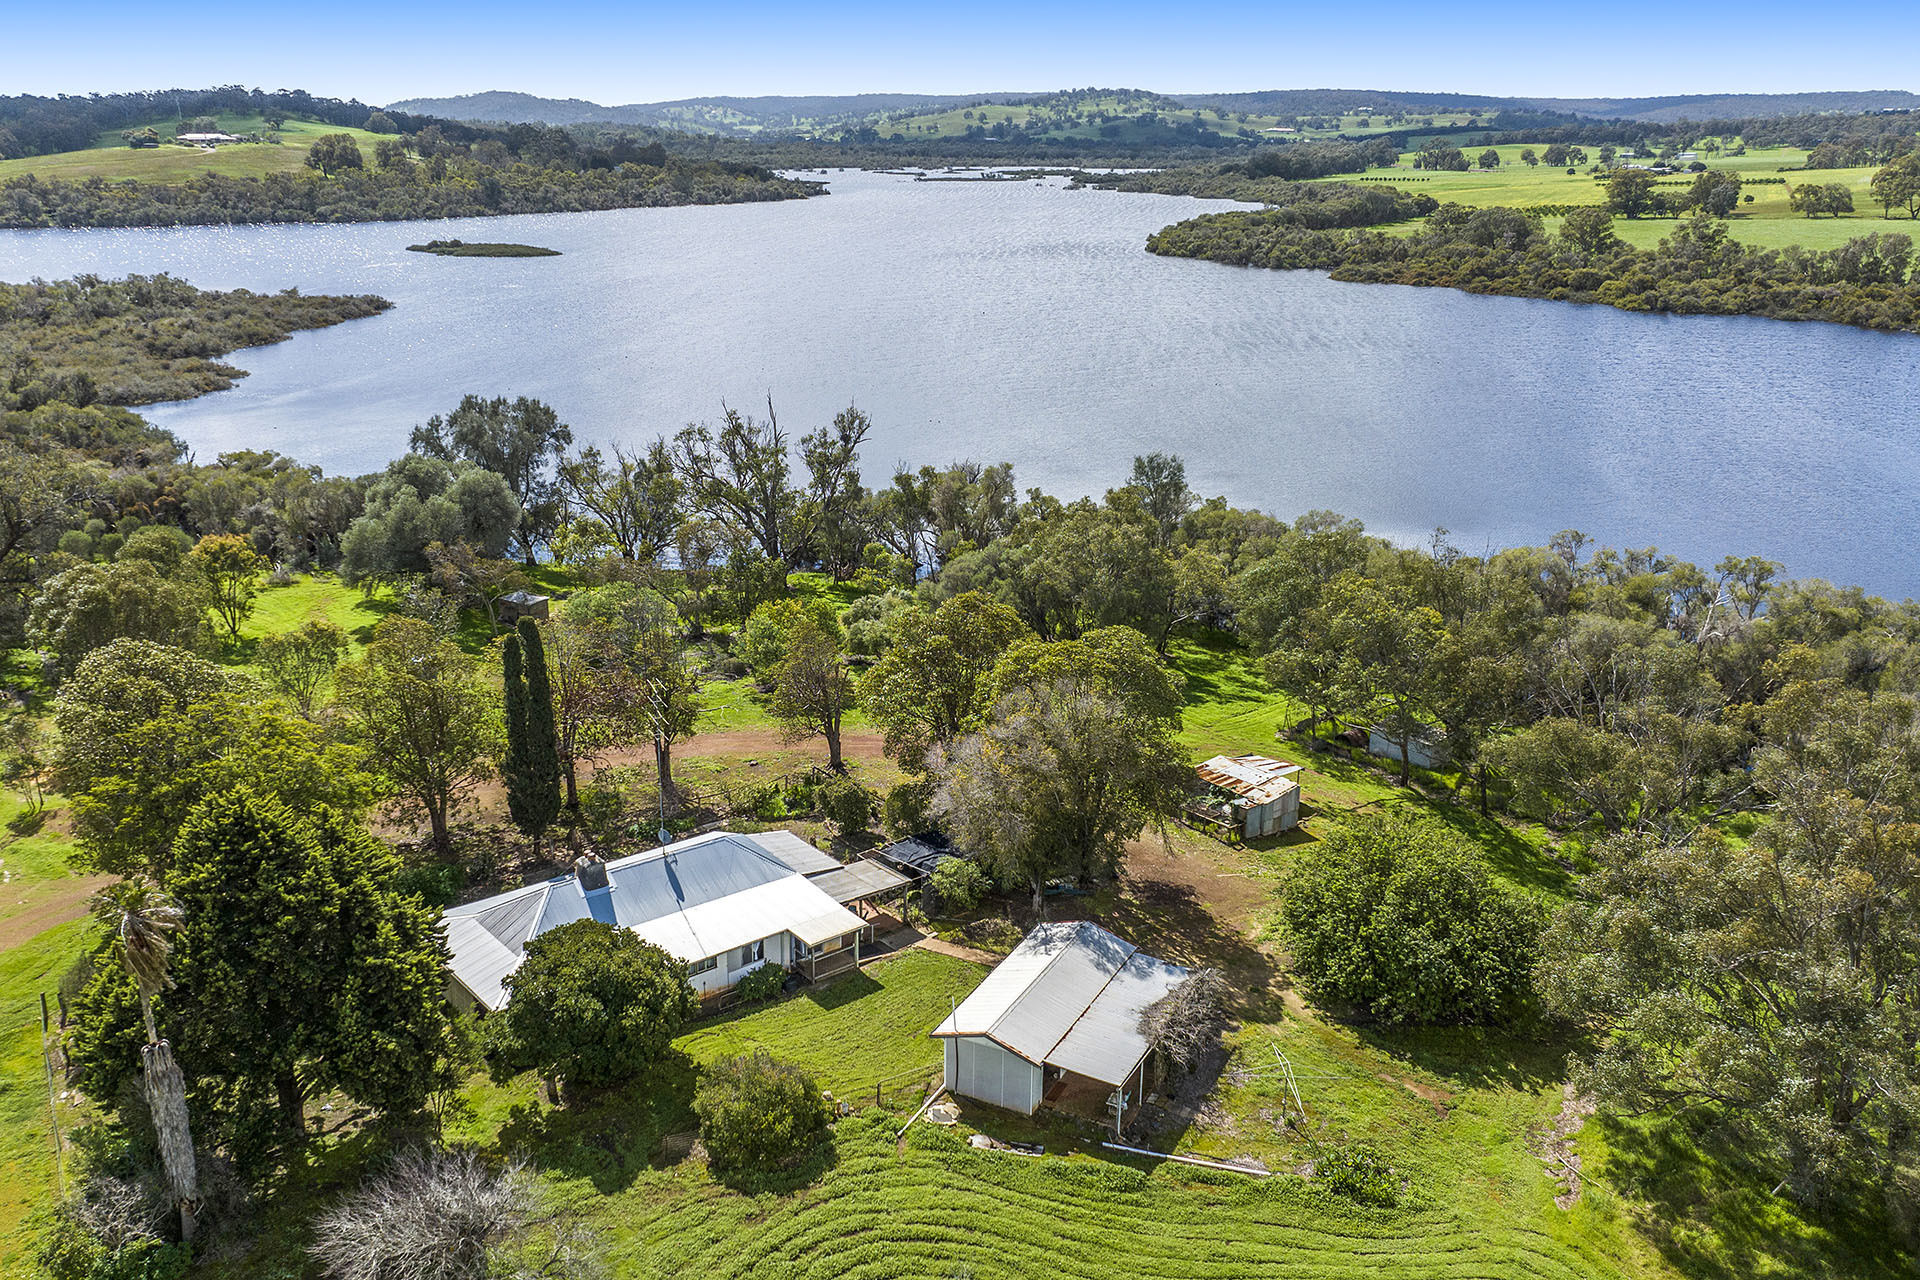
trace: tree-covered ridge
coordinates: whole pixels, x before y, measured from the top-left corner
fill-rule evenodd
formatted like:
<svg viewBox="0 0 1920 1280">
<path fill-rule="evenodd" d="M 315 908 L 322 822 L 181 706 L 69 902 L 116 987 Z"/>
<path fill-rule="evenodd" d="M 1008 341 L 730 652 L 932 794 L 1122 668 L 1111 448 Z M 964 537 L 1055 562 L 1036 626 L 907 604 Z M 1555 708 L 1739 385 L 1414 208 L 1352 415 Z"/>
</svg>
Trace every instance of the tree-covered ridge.
<svg viewBox="0 0 1920 1280">
<path fill-rule="evenodd" d="M 209 175 L 170 185 L 124 182 L 42 180 L 31 175 L 0 183 L 0 227 L 160 226 L 417 220 L 794 199 L 822 193 L 824 185 L 787 179 L 755 166 L 661 158 L 659 163 L 622 163 L 616 168 L 573 169 L 516 162 L 502 149 L 495 164 L 480 160 L 414 165 L 403 161 L 374 171 L 355 166 L 334 174 L 275 174 L 256 179 Z"/>
<path fill-rule="evenodd" d="M 1911 280 L 1912 237 L 1896 233 L 1865 234 L 1834 250 L 1764 249 L 1744 245 L 1729 237 L 1725 224 L 1704 211 L 1681 223 L 1653 250 L 1634 249 L 1615 237 L 1607 209 L 1578 209 L 1558 232 L 1549 234 L 1536 212 L 1496 207 L 1474 210 L 1445 204 L 1416 233 L 1402 237 L 1378 231 L 1319 229 L 1282 209 L 1211 214 L 1173 225 L 1148 238 L 1150 253 L 1269 268 L 1327 270 L 1339 281 L 1447 286 L 1474 292 L 1604 304 L 1635 311 L 1756 316 L 1794 320 L 1822 320 L 1875 329 L 1920 332 L 1920 291 Z"/>
<path fill-rule="evenodd" d="M 230 387 L 245 372 L 220 362 L 220 357 L 239 349 L 284 341 L 294 332 L 379 314 L 392 304 L 374 295 L 338 296 L 203 290 L 163 274 L 112 281 L 90 276 L 56 282 L 0 283 L 0 409 L 32 409 L 45 403 L 133 405 L 187 398 Z"/>
</svg>

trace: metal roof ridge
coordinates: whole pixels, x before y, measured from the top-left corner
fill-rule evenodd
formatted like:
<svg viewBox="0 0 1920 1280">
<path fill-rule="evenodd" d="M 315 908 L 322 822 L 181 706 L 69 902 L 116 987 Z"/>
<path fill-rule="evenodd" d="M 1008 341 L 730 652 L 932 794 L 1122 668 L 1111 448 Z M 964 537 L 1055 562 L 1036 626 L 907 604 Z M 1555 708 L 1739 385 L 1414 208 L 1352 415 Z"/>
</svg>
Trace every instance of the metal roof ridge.
<svg viewBox="0 0 1920 1280">
<path fill-rule="evenodd" d="M 1137 951 L 1138 947 L 1094 922 L 1084 921 L 1043 922 L 1034 929 L 1046 927 L 1051 930 L 1064 927 L 1071 930 L 1074 943 L 1079 943 L 1089 929 L 1112 938 L 1128 949 L 1126 956 L 1068 1025 L 1069 1032 Z M 988 1027 L 986 1033 L 998 1043 L 1002 1043 L 994 1033 L 1070 949 L 1070 945 L 1061 947 L 1046 957 L 1045 962 L 1024 985 L 1020 992 Z M 1041 1057 L 1041 1064 L 1066 1036 L 1058 1036 Z"/>
</svg>

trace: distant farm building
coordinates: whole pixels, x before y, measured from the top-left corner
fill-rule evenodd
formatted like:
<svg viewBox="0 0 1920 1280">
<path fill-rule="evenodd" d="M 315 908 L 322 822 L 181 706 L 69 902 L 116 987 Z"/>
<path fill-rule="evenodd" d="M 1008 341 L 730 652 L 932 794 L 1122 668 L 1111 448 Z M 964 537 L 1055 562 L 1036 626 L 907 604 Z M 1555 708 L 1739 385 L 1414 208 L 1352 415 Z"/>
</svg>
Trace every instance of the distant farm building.
<svg viewBox="0 0 1920 1280">
<path fill-rule="evenodd" d="M 1296 826 L 1299 822 L 1300 788 L 1296 777 L 1303 767 L 1261 755 L 1221 756 L 1202 762 L 1194 772 L 1205 790 L 1188 802 L 1185 811 L 1190 819 L 1213 829 L 1229 840 L 1254 839 L 1279 834 Z"/>
<path fill-rule="evenodd" d="M 946 1087 L 954 1093 L 1031 1116 L 1042 1104 L 1110 1121 L 1118 1132 L 1141 1102 L 1154 1046 L 1140 1028 L 1146 1011 L 1192 976 L 1189 970 L 1142 953 L 1134 945 L 1087 921 L 1040 923 L 931 1034 L 943 1040 Z"/>
<path fill-rule="evenodd" d="M 1294 127 L 1273 127 L 1262 130 L 1264 134 L 1289 135 L 1298 132 Z"/>
<path fill-rule="evenodd" d="M 686 963 L 692 987 L 703 997 L 718 996 L 755 969 L 775 964 L 814 981 L 856 968 L 863 942 L 872 942 L 875 927 L 857 912 L 904 889 L 908 879 L 864 858 L 844 865 L 787 830 L 746 835 L 718 832 L 607 862 L 583 858 L 569 874 L 443 912 L 443 923 L 451 955 L 449 997 L 459 1009 L 495 1010 L 507 1002 L 503 982 L 521 963 L 527 943 L 550 929 L 588 918 L 629 930 Z"/>
<path fill-rule="evenodd" d="M 240 142 L 242 140 L 237 136 L 219 132 L 209 133 L 196 132 L 177 134 L 175 140 L 183 144 L 206 146 L 214 146 Z"/>
</svg>

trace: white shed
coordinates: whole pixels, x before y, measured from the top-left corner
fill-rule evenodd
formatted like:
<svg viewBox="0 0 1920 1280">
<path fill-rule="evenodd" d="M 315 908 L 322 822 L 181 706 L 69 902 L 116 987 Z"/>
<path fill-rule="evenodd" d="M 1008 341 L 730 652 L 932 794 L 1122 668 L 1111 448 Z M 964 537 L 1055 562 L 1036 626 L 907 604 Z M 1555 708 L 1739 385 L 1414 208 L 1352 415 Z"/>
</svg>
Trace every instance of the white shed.
<svg viewBox="0 0 1920 1280">
<path fill-rule="evenodd" d="M 1144 1066 L 1153 1047 L 1139 1028 L 1145 1011 L 1188 978 L 1190 970 L 1158 960 L 1089 921 L 1040 924 L 932 1034 L 943 1041 L 947 1087 L 955 1093 L 1028 1115 L 1081 1082 L 1097 1087 L 1118 1128 L 1122 1117 L 1137 1104 L 1144 1085 Z"/>
</svg>

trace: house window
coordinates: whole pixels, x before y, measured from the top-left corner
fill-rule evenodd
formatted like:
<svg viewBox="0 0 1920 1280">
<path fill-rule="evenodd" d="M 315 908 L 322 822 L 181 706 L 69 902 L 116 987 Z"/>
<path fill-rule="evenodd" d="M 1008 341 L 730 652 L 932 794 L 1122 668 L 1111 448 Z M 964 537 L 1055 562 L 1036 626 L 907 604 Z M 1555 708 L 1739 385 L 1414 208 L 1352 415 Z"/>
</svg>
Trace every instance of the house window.
<svg viewBox="0 0 1920 1280">
<path fill-rule="evenodd" d="M 743 968 L 749 965 L 758 963 L 764 960 L 764 952 L 765 948 L 764 939 L 747 945 L 740 948 L 740 959 L 736 968 Z"/>
<path fill-rule="evenodd" d="M 717 966 L 717 957 L 707 957 L 695 961 L 689 964 L 688 969 L 689 976 L 697 975 L 715 970 Z"/>
</svg>

